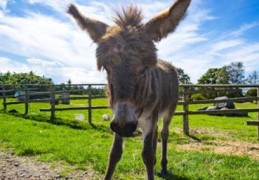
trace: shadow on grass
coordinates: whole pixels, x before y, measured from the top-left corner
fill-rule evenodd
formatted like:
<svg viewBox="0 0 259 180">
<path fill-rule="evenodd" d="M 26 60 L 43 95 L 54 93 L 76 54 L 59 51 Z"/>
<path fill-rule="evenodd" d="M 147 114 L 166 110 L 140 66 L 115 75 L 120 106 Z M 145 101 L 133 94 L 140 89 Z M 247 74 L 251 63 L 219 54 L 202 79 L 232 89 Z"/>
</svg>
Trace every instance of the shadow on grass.
<svg viewBox="0 0 259 180">
<path fill-rule="evenodd" d="M 191 134 L 187 135 L 188 137 L 198 142 L 202 142 L 202 140 L 197 137 L 193 135 L 189 135 Z"/>
<path fill-rule="evenodd" d="M 6 114 L 22 118 L 39 122 L 44 122 L 52 124 L 62 126 L 66 126 L 75 129 L 82 130 L 93 129 L 104 132 L 109 132 L 110 130 L 109 128 L 103 125 L 99 125 L 97 126 L 92 123 L 91 124 L 84 122 L 83 122 L 76 120 L 72 120 L 57 118 L 53 121 L 50 120 L 49 116 L 47 116 L 36 114 L 32 114 L 26 115 L 28 114 L 22 114 L 17 111 L 11 110 L 13 111 L 8 111 Z M 0 113 L 5 113 L 4 111 L 0 111 Z"/>
<path fill-rule="evenodd" d="M 166 176 L 161 176 L 161 174 L 159 173 L 156 175 L 162 179 L 169 180 L 188 180 L 190 179 L 182 176 L 179 176 L 172 173 L 168 172 Z"/>
</svg>

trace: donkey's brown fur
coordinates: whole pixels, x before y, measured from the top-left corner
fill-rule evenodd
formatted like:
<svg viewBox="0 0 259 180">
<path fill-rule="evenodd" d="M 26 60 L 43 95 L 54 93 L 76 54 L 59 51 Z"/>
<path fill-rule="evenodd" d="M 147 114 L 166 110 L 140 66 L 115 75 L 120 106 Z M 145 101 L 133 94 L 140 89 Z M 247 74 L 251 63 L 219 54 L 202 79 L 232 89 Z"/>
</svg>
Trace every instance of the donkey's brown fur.
<svg viewBox="0 0 259 180">
<path fill-rule="evenodd" d="M 165 175 L 167 172 L 167 160 L 166 155 L 169 130 L 169 125 L 177 104 L 178 96 L 178 82 L 176 70 L 171 64 L 157 59 L 156 50 L 154 43 L 167 36 L 170 32 L 174 31 L 178 24 L 183 18 L 191 0 L 178 0 L 170 8 L 158 15 L 145 24 L 142 23 L 143 16 L 141 10 L 135 6 L 131 6 L 122 10 L 122 12 L 116 12 L 117 16 L 114 18 L 115 26 L 109 26 L 102 22 L 83 16 L 73 4 L 69 6 L 68 13 L 72 15 L 82 29 L 87 31 L 92 39 L 98 45 L 96 53 L 97 61 L 97 66 L 99 70 L 104 69 L 107 73 L 108 84 L 110 103 L 114 113 L 114 117 L 111 123 L 111 129 L 115 132 L 113 145 L 110 153 L 109 164 L 106 172 L 105 179 L 111 179 L 113 173 L 117 164 L 121 157 L 122 151 L 123 137 L 127 137 L 131 136 L 137 127 L 142 128 L 144 145 L 142 153 L 143 160 L 146 167 L 148 179 L 150 180 L 154 179 L 154 167 L 156 160 L 155 156 L 157 140 L 157 120 L 162 115 L 164 124 L 161 132 L 162 142 L 162 158 L 161 163 L 162 169 L 160 174 Z"/>
</svg>

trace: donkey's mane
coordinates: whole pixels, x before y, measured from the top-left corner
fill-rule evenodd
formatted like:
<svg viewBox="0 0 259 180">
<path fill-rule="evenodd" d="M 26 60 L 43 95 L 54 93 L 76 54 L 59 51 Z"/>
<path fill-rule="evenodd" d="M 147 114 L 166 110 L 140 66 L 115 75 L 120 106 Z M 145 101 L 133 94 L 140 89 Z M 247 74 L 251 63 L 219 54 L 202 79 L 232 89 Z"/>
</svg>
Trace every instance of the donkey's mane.
<svg viewBox="0 0 259 180">
<path fill-rule="evenodd" d="M 129 26 L 140 26 L 143 18 L 142 10 L 133 4 L 128 7 L 124 7 L 120 12 L 120 10 L 116 10 L 115 13 L 116 13 L 116 17 L 114 17 L 114 22 L 119 26 L 122 28 Z"/>
</svg>

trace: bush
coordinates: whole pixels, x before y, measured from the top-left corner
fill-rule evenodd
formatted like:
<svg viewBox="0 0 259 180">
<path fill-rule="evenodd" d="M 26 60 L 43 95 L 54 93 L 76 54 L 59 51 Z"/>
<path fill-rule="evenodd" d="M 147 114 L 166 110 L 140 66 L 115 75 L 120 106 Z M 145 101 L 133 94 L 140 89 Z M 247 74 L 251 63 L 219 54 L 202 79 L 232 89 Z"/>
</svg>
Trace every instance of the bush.
<svg viewBox="0 0 259 180">
<path fill-rule="evenodd" d="M 246 92 L 245 96 L 248 97 L 256 97 L 257 95 L 257 89 L 250 89 Z"/>
<path fill-rule="evenodd" d="M 200 93 L 195 93 L 197 94 L 193 94 L 191 97 L 191 100 L 203 100 L 206 98 Z"/>
</svg>

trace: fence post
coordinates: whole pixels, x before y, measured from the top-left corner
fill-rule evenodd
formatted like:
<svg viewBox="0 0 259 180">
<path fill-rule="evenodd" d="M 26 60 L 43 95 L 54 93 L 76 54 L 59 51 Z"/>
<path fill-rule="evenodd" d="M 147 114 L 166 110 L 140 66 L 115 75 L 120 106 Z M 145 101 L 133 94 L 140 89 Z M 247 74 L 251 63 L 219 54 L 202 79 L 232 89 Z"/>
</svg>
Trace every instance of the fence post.
<svg viewBox="0 0 259 180">
<path fill-rule="evenodd" d="M 50 119 L 53 123 L 54 122 L 55 116 L 55 86 L 53 85 L 51 85 L 51 115 Z"/>
<path fill-rule="evenodd" d="M 29 86 L 25 85 L 25 113 L 23 114 L 27 115 L 28 113 L 29 105 L 29 101 L 28 103 L 29 99 L 29 96 L 28 87 Z"/>
<path fill-rule="evenodd" d="M 91 112 L 92 108 L 92 101 L 91 103 L 92 97 L 92 90 L 91 85 L 88 85 L 88 120 L 89 124 L 92 124 L 92 110 Z"/>
<path fill-rule="evenodd" d="M 188 115 L 189 107 L 189 87 L 186 87 L 185 85 L 184 90 L 184 94 L 183 98 L 184 102 L 183 107 L 184 114 L 183 115 L 183 130 L 186 135 L 189 135 L 189 119 Z"/>
<path fill-rule="evenodd" d="M 6 98 L 5 87 L 6 86 L 2 85 L 2 91 L 3 99 L 3 103 L 4 111 L 6 111 L 7 107 L 6 102 Z"/>
</svg>

